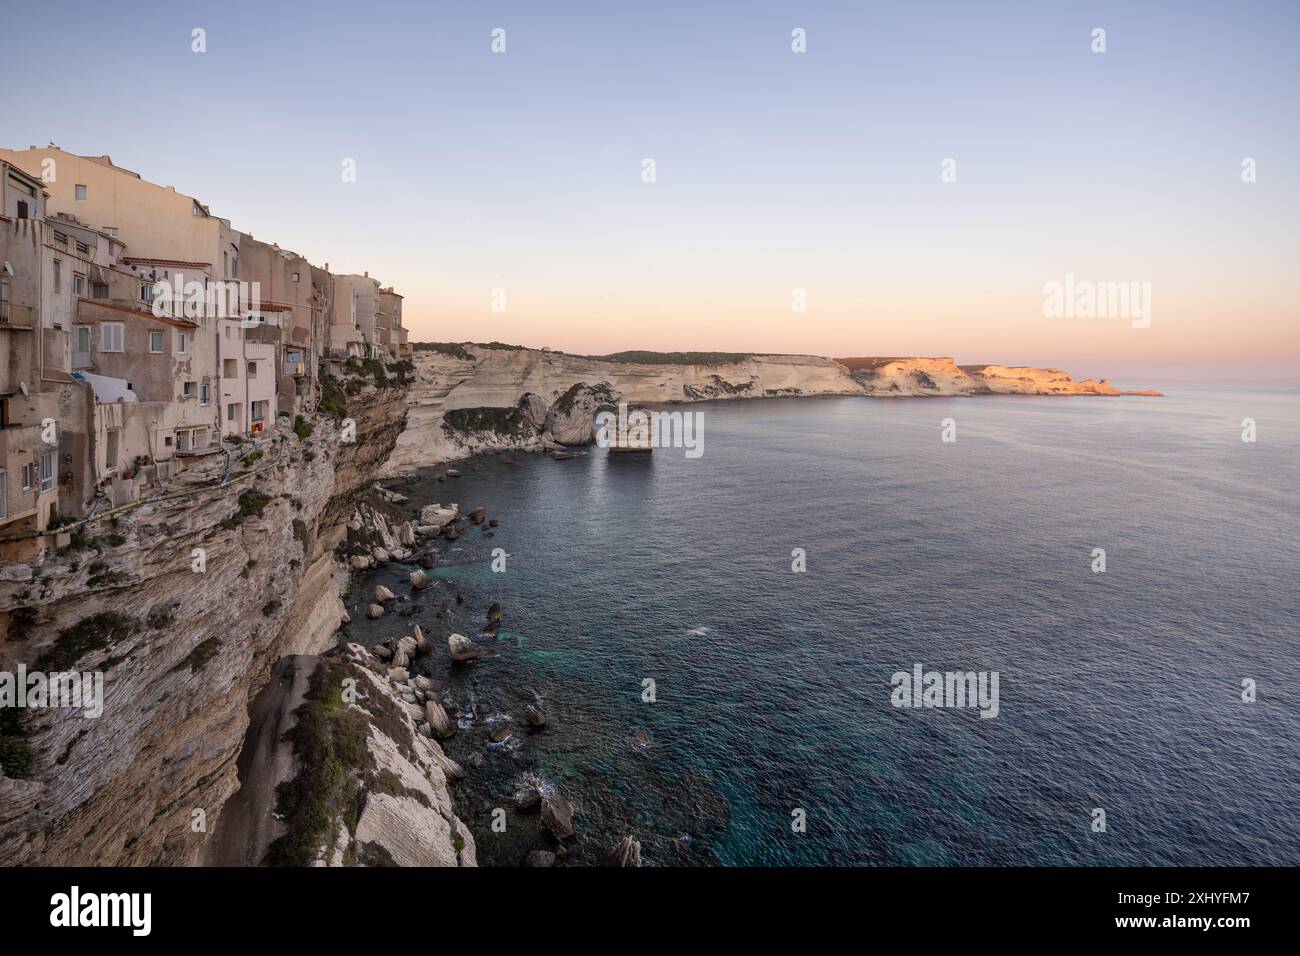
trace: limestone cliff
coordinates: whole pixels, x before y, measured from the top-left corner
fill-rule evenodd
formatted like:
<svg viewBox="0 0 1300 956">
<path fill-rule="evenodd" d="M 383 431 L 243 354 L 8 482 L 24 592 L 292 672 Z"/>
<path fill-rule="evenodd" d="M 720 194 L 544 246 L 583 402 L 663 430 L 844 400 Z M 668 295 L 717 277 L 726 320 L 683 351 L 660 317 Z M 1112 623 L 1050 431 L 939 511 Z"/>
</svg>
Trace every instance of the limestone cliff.
<svg viewBox="0 0 1300 956">
<path fill-rule="evenodd" d="M 589 411 L 610 403 L 671 403 L 726 399 L 832 395 L 891 397 L 960 396 L 983 394 L 1080 395 L 1114 396 L 1122 394 L 1104 381 L 1075 381 L 1061 370 L 956 364 L 952 358 L 830 358 L 802 355 L 659 356 L 636 354 L 593 358 L 543 350 L 464 344 L 417 351 L 406 429 L 399 437 L 385 471 L 452 460 L 482 451 L 518 448 L 540 450 L 552 441 L 578 445 L 591 440 Z"/>
<path fill-rule="evenodd" d="M 229 447 L 231 463 L 216 455 L 170 481 L 154 499 L 114 510 L 70 529 L 65 546 L 33 563 L 0 566 L 0 670 L 103 672 L 103 715 L 91 720 L 75 710 L 46 708 L 8 709 L 0 733 L 8 776 L 0 772 L 0 864 L 181 864 L 195 861 L 238 782 L 236 764 L 249 722 L 249 706 L 280 657 L 320 653 L 332 644 L 343 612 L 338 587 L 342 574 L 335 556 L 359 491 L 371 482 L 404 426 L 404 391 L 353 380 L 346 383 L 346 415 L 356 427 L 350 442 L 328 414 L 291 428 L 286 419 L 257 441 Z"/>
</svg>

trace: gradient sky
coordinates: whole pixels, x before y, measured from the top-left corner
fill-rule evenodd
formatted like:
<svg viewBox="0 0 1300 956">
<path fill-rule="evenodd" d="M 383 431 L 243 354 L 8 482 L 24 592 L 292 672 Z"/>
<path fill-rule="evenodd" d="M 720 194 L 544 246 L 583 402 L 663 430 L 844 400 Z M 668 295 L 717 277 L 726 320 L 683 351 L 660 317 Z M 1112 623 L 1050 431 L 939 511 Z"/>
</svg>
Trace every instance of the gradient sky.
<svg viewBox="0 0 1300 956">
<path fill-rule="evenodd" d="M 237 228 L 343 272 L 369 272 L 402 292 L 413 340 L 498 340 L 592 354 L 632 348 L 954 356 L 961 362 L 1050 365 L 1136 387 L 1195 377 L 1294 379 L 1300 363 L 1300 3 L 987 3 L 563 2 L 395 3 L 358 3 L 54 4 L 28 9 L 30 30 L 6 39 L 0 145 L 54 144 L 81 154 L 109 153 L 117 164 L 196 196 Z M 1045 319 L 1042 286 L 1070 272 L 1083 279 L 1151 282 L 1152 327 L 1139 330 L 1123 319 Z M 1257 159 L 1258 182 L 1241 183 L 1241 158 Z M 489 51 L 492 28 L 507 30 L 508 53 Z M 207 53 L 190 52 L 191 28 L 207 30 Z M 807 30 L 808 53 L 790 52 L 792 28 Z M 1107 53 L 1090 52 L 1092 28 L 1107 29 Z M 957 183 L 940 183 L 940 162 L 957 159 Z M 490 312 L 491 289 L 506 289 L 508 312 Z M 806 289 L 808 312 L 791 313 L 792 288 Z M 641 160 L 656 160 L 658 182 L 641 183 Z M 357 182 L 340 181 L 343 158 L 357 160 Z"/>
</svg>

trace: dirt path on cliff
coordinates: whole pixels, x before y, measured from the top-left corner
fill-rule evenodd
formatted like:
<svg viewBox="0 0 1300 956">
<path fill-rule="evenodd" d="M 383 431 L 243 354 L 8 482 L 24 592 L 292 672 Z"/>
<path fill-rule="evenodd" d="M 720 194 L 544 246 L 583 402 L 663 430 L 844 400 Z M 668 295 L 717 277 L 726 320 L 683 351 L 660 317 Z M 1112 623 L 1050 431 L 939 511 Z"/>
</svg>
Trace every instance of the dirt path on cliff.
<svg viewBox="0 0 1300 956">
<path fill-rule="evenodd" d="M 260 864 L 270 844 L 284 832 L 285 826 L 273 816 L 278 784 L 291 778 L 296 769 L 292 745 L 285 735 L 297 723 L 292 713 L 302 702 L 310 676 L 318 661 L 315 655 L 292 655 L 276 661 L 267 684 L 255 698 L 250 709 L 250 723 L 237 764 L 240 788 L 223 806 L 212 836 L 201 853 L 199 863 L 206 866 L 255 866 Z"/>
</svg>

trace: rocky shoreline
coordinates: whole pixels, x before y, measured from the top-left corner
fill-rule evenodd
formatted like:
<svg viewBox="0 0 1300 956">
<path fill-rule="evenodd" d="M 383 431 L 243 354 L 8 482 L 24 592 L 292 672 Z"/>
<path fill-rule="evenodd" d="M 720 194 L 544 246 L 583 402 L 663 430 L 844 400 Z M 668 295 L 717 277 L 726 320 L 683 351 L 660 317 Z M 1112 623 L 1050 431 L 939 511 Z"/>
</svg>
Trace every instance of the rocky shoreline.
<svg viewBox="0 0 1300 956">
<path fill-rule="evenodd" d="M 387 682 L 387 692 L 398 702 L 413 734 L 448 783 L 457 785 L 479 772 L 487 760 L 520 756 L 534 738 L 554 726 L 554 715 L 538 695 L 522 701 L 517 710 L 507 712 L 488 707 L 465 689 L 471 681 L 478 693 L 494 678 L 482 676 L 482 667 L 503 652 L 495 638 L 508 612 L 497 601 L 476 606 L 475 596 L 437 576 L 436 569 L 453 560 L 443 549 L 474 543 L 473 562 L 486 560 L 476 545 L 492 540 L 500 523 L 481 506 L 464 512 L 457 503 L 425 502 L 396 489 L 417 480 L 415 473 L 405 473 L 366 491 L 348 522 L 349 535 L 343 546 L 353 577 L 338 646 L 348 661 Z M 494 807 L 477 802 L 474 825 L 486 838 L 504 830 L 508 813 L 513 830 L 525 832 L 517 858 L 504 861 L 507 865 L 550 866 L 567 859 L 581 812 L 571 797 L 540 773 L 525 770 L 517 774 L 509 793 L 497 794 Z M 601 861 L 608 865 L 641 866 L 642 842 L 626 833 L 600 848 Z M 382 638 L 352 635 L 363 619 L 369 628 L 384 628 L 396 623 L 402 633 Z M 460 476 L 459 468 L 437 468 L 433 482 Z M 463 756 L 460 762 L 444 753 L 447 746 L 456 746 Z M 387 846 L 394 838 L 382 832 L 371 841 Z M 387 583 L 375 583 L 381 570 Z"/>
</svg>

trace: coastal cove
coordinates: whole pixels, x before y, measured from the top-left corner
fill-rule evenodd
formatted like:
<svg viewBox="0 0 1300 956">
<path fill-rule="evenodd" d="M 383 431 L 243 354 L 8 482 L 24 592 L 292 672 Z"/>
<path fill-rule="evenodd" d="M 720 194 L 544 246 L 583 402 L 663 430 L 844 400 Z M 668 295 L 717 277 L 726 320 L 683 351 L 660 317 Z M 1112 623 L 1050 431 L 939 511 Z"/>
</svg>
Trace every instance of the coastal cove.
<svg viewBox="0 0 1300 956">
<path fill-rule="evenodd" d="M 535 811 L 514 807 L 521 786 L 564 795 L 576 810 L 562 865 L 599 863 L 624 835 L 640 840 L 645 865 L 702 864 L 1293 864 L 1300 828 L 1300 799 L 1287 783 L 1300 773 L 1300 743 L 1284 695 L 1300 681 L 1294 568 L 1300 563 L 1300 523 L 1283 490 L 1300 482 L 1293 392 L 1191 390 L 1159 401 L 1001 396 L 873 401 L 854 396 L 701 402 L 709 442 L 698 460 L 672 448 L 629 458 L 588 445 L 566 461 L 512 450 L 432 467 L 405 467 L 384 486 L 403 495 L 408 518 L 432 502 L 485 509 L 485 521 L 428 547 L 433 589 L 415 593 L 407 580 L 419 556 L 352 575 L 343 639 L 370 646 L 420 626 L 434 649 L 411 670 L 444 684 L 458 728 L 441 746 L 467 773 L 451 790 L 457 813 L 473 833 L 479 865 L 520 865 L 531 851 L 556 849 Z M 999 715 L 891 707 L 890 674 L 918 667 L 1000 673 Z M 449 633 L 468 635 L 486 654 L 471 664 L 453 665 L 446 650 Z M 377 585 L 398 595 L 378 621 L 365 613 Z M 1242 443 L 1239 422 L 1251 416 L 1268 442 Z M 1258 681 L 1259 700 L 1247 705 L 1238 697 L 1243 677 Z M 1108 831 L 1091 832 L 1092 809 L 1107 809 Z M 940 441 L 941 420 L 956 419 L 958 441 Z M 1091 570 L 1093 548 L 1107 551 L 1106 572 Z M 793 549 L 805 549 L 807 571 L 791 572 Z M 505 572 L 491 570 L 495 548 L 505 549 Z M 546 715 L 544 728 L 529 726 L 530 705 Z M 486 611 L 497 602 L 503 614 L 493 629 Z M 807 832 L 790 827 L 802 809 Z"/>
</svg>

